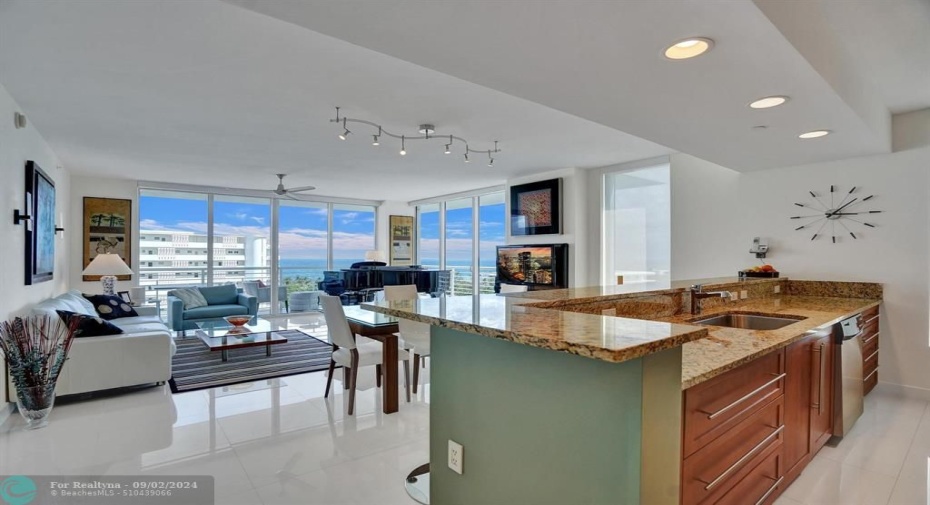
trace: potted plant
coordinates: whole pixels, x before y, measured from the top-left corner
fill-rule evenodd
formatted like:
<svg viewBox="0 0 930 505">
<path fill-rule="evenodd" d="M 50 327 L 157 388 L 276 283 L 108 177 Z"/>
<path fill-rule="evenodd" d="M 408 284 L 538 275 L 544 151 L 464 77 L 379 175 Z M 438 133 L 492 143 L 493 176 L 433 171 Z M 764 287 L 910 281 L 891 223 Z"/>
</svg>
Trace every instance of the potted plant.
<svg viewBox="0 0 930 505">
<path fill-rule="evenodd" d="M 20 412 L 27 422 L 26 429 L 37 429 L 47 426 L 48 416 L 54 404 L 56 382 L 64 364 L 80 322 L 78 318 L 69 318 L 67 324 L 57 317 L 39 316 L 29 317 L 17 317 L 12 320 L 0 323 L 0 352 L 8 364 L 12 381 L 17 393 L 17 404 Z"/>
</svg>

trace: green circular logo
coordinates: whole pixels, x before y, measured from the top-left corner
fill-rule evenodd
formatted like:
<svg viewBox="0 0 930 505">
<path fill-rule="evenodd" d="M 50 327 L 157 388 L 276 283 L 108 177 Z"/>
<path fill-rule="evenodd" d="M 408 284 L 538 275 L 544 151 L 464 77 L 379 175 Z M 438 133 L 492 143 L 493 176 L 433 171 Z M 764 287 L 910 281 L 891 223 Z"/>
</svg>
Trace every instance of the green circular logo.
<svg viewBox="0 0 930 505">
<path fill-rule="evenodd" d="M 11 476 L 0 482 L 0 497 L 7 505 L 26 505 L 32 502 L 36 498 L 37 492 L 37 488 L 34 481 L 30 478 L 25 476 Z"/>
</svg>

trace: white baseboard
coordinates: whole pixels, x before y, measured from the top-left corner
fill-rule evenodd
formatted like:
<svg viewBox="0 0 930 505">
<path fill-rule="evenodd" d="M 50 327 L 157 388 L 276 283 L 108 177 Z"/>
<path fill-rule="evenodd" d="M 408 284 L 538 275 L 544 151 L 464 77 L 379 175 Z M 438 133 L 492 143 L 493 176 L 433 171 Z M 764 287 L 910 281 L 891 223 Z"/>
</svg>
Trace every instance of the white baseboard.
<svg viewBox="0 0 930 505">
<path fill-rule="evenodd" d="M 930 401 L 930 389 L 884 382 L 878 382 L 875 388 L 885 394 L 928 401 Z"/>
</svg>

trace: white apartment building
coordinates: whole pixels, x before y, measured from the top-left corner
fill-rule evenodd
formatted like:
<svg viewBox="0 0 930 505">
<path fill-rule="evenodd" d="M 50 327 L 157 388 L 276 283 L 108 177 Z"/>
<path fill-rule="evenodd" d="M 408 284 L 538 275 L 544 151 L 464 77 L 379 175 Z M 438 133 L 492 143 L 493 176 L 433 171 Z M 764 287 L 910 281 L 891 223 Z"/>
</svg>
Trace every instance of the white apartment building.
<svg viewBox="0 0 930 505">
<path fill-rule="evenodd" d="M 187 285 L 208 283 L 210 262 L 207 235 L 193 232 L 156 230 L 141 230 L 139 240 L 140 285 Z M 245 279 L 267 279 L 270 274 L 270 261 L 268 241 L 265 237 L 234 235 L 215 235 L 212 250 L 212 267 L 213 283 L 239 282 Z"/>
</svg>

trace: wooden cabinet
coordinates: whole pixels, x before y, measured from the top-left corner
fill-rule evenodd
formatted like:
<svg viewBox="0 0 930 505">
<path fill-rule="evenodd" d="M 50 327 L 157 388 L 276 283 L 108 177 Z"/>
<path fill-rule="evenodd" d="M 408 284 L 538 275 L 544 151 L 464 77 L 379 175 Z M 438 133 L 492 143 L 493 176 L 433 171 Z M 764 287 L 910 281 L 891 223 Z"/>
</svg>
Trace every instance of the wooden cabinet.
<svg viewBox="0 0 930 505">
<path fill-rule="evenodd" d="M 828 334 L 815 339 L 810 345 L 811 357 L 811 389 L 809 406 L 811 410 L 810 421 L 810 434 L 811 456 L 815 455 L 832 436 L 833 421 L 834 355 L 836 351 L 833 334 Z"/>
<path fill-rule="evenodd" d="M 863 324 L 863 330 L 861 335 L 863 359 L 863 370 L 864 394 L 868 394 L 877 385 L 878 379 L 878 367 L 880 327 L 879 308 L 877 306 L 863 312 L 862 316 Z"/>
<path fill-rule="evenodd" d="M 769 354 L 689 389 L 684 392 L 683 417 L 682 505 L 719 503 L 771 503 L 779 493 L 783 471 L 783 442 L 785 438 L 785 349 Z"/>
<path fill-rule="evenodd" d="M 835 344 L 831 329 L 809 333 L 806 337 L 782 350 L 771 353 L 685 391 L 683 409 L 682 505 L 772 503 L 801 472 L 832 435 Z"/>
</svg>

